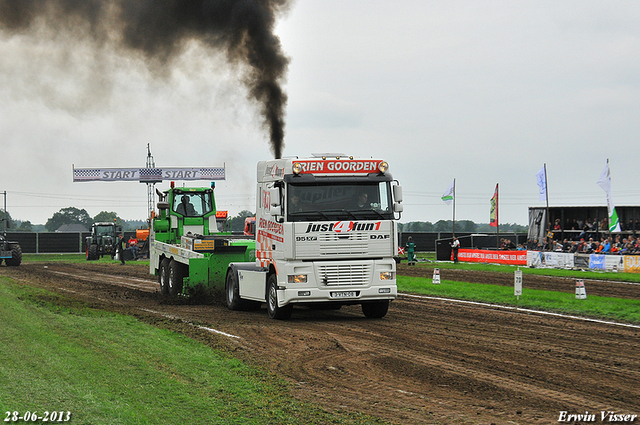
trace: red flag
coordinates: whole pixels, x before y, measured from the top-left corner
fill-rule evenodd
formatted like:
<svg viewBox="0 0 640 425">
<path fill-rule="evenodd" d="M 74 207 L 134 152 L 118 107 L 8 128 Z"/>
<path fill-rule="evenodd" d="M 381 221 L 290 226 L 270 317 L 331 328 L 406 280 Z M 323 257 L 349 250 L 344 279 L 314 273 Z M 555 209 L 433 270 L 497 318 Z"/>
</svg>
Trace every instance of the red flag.
<svg viewBox="0 0 640 425">
<path fill-rule="evenodd" d="M 499 226 L 498 225 L 498 184 L 496 184 L 496 186 L 494 194 L 492 198 L 491 199 L 490 222 L 490 226 L 495 227 Z"/>
</svg>

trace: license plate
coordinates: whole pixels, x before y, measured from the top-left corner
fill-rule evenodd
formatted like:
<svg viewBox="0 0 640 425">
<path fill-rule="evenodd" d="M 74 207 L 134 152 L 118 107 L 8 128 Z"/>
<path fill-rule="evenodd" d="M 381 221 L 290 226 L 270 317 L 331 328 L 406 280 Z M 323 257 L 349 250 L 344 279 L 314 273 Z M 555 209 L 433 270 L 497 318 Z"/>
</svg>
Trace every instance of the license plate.
<svg viewBox="0 0 640 425">
<path fill-rule="evenodd" d="M 334 298 L 352 298 L 356 297 L 356 292 L 354 291 L 343 291 L 339 292 L 331 292 L 331 296 Z"/>
</svg>

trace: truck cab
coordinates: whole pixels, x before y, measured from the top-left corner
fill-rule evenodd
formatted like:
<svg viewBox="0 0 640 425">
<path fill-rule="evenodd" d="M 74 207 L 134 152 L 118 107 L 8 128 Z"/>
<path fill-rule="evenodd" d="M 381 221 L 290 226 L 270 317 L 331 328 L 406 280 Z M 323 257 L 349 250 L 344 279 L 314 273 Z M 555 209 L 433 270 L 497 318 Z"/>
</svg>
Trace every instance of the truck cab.
<svg viewBox="0 0 640 425">
<path fill-rule="evenodd" d="M 234 275 L 227 284 L 227 303 L 232 308 L 236 299 L 266 302 L 269 315 L 274 318 L 289 318 L 294 303 L 311 306 L 361 304 L 364 316 L 376 318 L 386 315 L 390 301 L 397 297 L 395 256 L 398 246 L 396 220 L 402 211 L 402 189 L 388 171 L 388 165 L 384 160 L 368 159 L 356 159 L 339 154 L 315 156 L 307 159 L 283 159 L 259 162 L 257 167 L 256 266 L 232 264 L 229 271 Z"/>
</svg>

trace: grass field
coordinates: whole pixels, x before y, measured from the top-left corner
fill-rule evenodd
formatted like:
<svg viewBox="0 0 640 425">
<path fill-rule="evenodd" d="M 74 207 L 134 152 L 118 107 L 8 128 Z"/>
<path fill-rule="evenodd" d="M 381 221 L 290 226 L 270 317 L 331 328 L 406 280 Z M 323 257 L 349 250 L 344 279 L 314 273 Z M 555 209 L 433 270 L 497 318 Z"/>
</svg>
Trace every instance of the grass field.
<svg viewBox="0 0 640 425">
<path fill-rule="evenodd" d="M 287 382 L 263 370 L 248 366 L 231 356 L 175 333 L 138 322 L 135 318 L 92 309 L 83 304 L 62 296 L 0 278 L 0 411 L 5 421 L 12 422 L 13 412 L 21 416 L 30 411 L 42 416 L 47 412 L 70 412 L 72 424 L 366 424 L 383 422 L 364 415 L 327 412 L 317 407 L 297 401 L 291 395 L 293 391 Z"/>
<path fill-rule="evenodd" d="M 440 285 L 432 283 L 432 279 L 397 276 L 398 291 L 441 297 L 476 301 L 563 313 L 601 319 L 615 320 L 640 324 L 640 300 L 590 296 L 583 300 L 576 299 L 575 293 L 569 293 L 528 289 L 524 289 L 522 297 L 515 297 L 513 287 L 495 285 L 458 282 L 443 280 Z"/>
</svg>

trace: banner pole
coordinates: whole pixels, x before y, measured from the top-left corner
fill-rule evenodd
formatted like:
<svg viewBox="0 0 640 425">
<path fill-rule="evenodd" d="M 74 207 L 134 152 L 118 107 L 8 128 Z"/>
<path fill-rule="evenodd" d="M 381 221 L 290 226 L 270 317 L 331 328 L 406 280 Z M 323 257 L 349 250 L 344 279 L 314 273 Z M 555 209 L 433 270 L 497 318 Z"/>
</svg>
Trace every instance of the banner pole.
<svg viewBox="0 0 640 425">
<path fill-rule="evenodd" d="M 456 181 L 454 177 L 453 186 L 453 208 L 452 227 L 452 237 L 455 237 L 455 211 L 456 195 L 456 191 L 455 186 L 456 188 L 455 181 Z"/>
<path fill-rule="evenodd" d="M 496 207 L 495 205 L 496 211 L 496 219 L 497 239 L 497 248 L 500 248 L 499 229 L 499 185 L 497 182 L 496 187 Z"/>
</svg>

